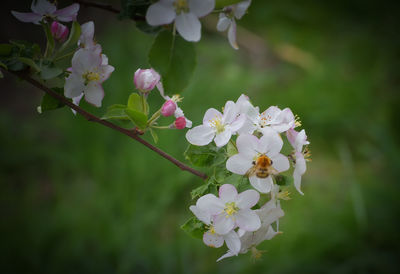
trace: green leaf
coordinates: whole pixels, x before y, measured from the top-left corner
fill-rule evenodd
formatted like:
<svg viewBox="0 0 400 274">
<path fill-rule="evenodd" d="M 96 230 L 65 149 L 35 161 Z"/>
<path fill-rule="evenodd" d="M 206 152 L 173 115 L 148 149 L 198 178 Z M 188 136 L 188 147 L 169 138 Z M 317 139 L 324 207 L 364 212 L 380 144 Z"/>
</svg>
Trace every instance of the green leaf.
<svg viewBox="0 0 400 274">
<path fill-rule="evenodd" d="M 68 38 L 65 43 L 61 46 L 58 52 L 57 56 L 64 51 L 72 46 L 76 47 L 81 34 L 81 28 L 78 22 L 74 21 L 71 28 L 70 34 Z"/>
<path fill-rule="evenodd" d="M 125 112 L 132 121 L 136 126 L 143 130 L 146 129 L 147 125 L 147 115 L 142 112 L 140 112 L 136 110 L 128 108 L 127 109 L 126 107 Z"/>
<path fill-rule="evenodd" d="M 10 44 L 0 44 L 0 56 L 9 56 L 11 54 L 13 46 Z"/>
<path fill-rule="evenodd" d="M 235 4 L 236 4 L 243 1 L 244 0 L 216 0 L 215 3 L 215 9 L 221 9 L 227 6 L 229 6 Z"/>
<path fill-rule="evenodd" d="M 183 230 L 187 233 L 193 237 L 198 239 L 202 239 L 204 232 L 206 232 L 206 228 L 204 223 L 203 223 L 195 217 L 192 217 L 182 225 L 181 228 Z"/>
<path fill-rule="evenodd" d="M 41 70 L 41 69 L 32 59 L 24 57 L 19 57 L 18 60 L 25 64 L 29 66 L 37 72 L 40 72 Z"/>
<path fill-rule="evenodd" d="M 148 114 L 149 106 L 146 100 L 141 96 L 137 93 L 132 93 L 129 97 L 127 107 L 134 110 L 145 113 L 146 115 Z M 144 99 L 144 103 L 143 101 Z"/>
<path fill-rule="evenodd" d="M 156 134 L 155 130 L 154 130 L 150 128 L 150 132 L 153 139 L 155 143 L 157 143 L 159 139 L 157 134 Z"/>
<path fill-rule="evenodd" d="M 209 193 L 217 195 L 218 192 L 217 187 L 217 186 L 213 180 L 208 180 L 207 182 L 196 188 L 191 191 L 191 195 L 192 199 L 195 199 Z"/>
<path fill-rule="evenodd" d="M 60 101 L 54 98 L 48 94 L 46 93 L 42 98 L 41 104 L 40 109 L 41 107 L 41 112 L 43 112 L 60 108 L 64 106 L 64 104 Z M 53 88 L 52 90 L 59 94 L 63 95 L 63 89 L 61 88 Z"/>
<path fill-rule="evenodd" d="M 292 176 L 278 175 L 276 177 L 275 175 L 275 180 L 276 184 L 277 184 L 281 186 L 285 186 L 289 185 L 293 183 L 293 178 Z"/>
<path fill-rule="evenodd" d="M 47 23 L 42 23 L 42 25 L 44 29 L 46 36 L 47 41 L 46 50 L 44 56 L 47 57 L 51 56 L 53 53 L 55 46 L 55 41 L 53 36 L 51 32 L 50 25 Z"/>
<path fill-rule="evenodd" d="M 226 161 L 226 151 L 222 148 L 217 148 L 214 144 L 210 144 L 206 146 L 201 146 L 189 145 L 184 154 L 186 159 L 190 161 L 193 165 L 202 167 L 207 166 L 207 167 L 214 166 L 218 165 Z"/>
<path fill-rule="evenodd" d="M 54 78 L 60 75 L 64 71 L 60 68 L 55 66 L 54 63 L 48 63 L 44 62 L 41 67 L 41 70 L 40 75 L 42 79 L 47 80 Z"/>
<path fill-rule="evenodd" d="M 1 67 L 7 70 L 7 68 L 8 70 L 7 65 L 0 61 L 0 67 Z"/>
<path fill-rule="evenodd" d="M 232 140 L 228 142 L 227 147 L 227 153 L 228 157 L 230 157 L 238 153 L 238 151 L 236 145 L 232 142 L 235 142 L 231 139 Z"/>
<path fill-rule="evenodd" d="M 108 107 L 106 113 L 100 118 L 104 120 L 109 120 L 113 119 L 118 120 L 130 120 L 126 113 L 125 114 L 126 105 L 119 104 L 115 104 Z"/>
<path fill-rule="evenodd" d="M 249 186 L 249 182 L 247 178 L 247 177 L 241 175 L 235 174 L 231 174 L 230 176 L 226 177 L 223 183 L 224 184 L 230 184 L 234 185 L 239 192 L 243 191 L 244 190 Z"/>
<path fill-rule="evenodd" d="M 170 31 L 162 31 L 157 36 L 149 52 L 149 62 L 153 68 L 159 72 L 162 75 L 165 92 L 170 94 L 175 93 L 180 93 L 187 86 L 192 75 L 196 64 L 196 56 L 194 44 L 186 41 L 178 35 L 174 37 Z"/>
</svg>

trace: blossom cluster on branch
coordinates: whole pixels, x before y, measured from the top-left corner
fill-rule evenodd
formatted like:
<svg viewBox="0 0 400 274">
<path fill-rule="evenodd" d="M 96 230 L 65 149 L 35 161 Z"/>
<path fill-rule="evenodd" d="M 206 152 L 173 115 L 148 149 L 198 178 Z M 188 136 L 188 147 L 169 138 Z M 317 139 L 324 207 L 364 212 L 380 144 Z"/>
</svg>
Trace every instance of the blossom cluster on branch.
<svg viewBox="0 0 400 274">
<path fill-rule="evenodd" d="M 230 101 L 226 102 L 222 113 L 213 108 L 207 110 L 203 119 L 203 124 L 195 127 L 187 132 L 186 137 L 193 146 L 208 146 L 208 150 L 224 155 L 216 167 L 219 172 L 225 174 L 219 180 L 208 184 L 214 184 L 215 188 L 201 188 L 194 191 L 196 195 L 201 196 L 190 209 L 194 214 L 204 225 L 199 227 L 204 231 L 203 240 L 206 245 L 213 247 L 221 247 L 225 241 L 229 251 L 218 260 L 251 250 L 256 257 L 260 255 L 255 247 L 265 240 L 269 240 L 279 233 L 278 221 L 284 214 L 280 205 L 280 200 L 289 200 L 289 193 L 285 190 L 289 176 L 283 173 L 289 170 L 292 162 L 293 169 L 292 176 L 295 188 L 301 193 L 301 178 L 306 170 L 306 161 L 310 155 L 306 147 L 309 143 L 304 129 L 298 132 L 295 128 L 301 125 L 288 107 L 282 110 L 275 106 L 271 106 L 260 114 L 259 107 L 254 107 L 247 96 L 241 95 L 236 102 Z M 292 151 L 288 156 L 281 153 L 284 143 L 281 135 L 285 135 L 288 144 L 292 147 Z M 239 187 L 246 190 L 238 194 L 236 187 L 225 182 L 231 181 L 231 175 L 239 175 L 233 182 Z M 218 190 L 219 198 L 213 195 Z M 189 159 L 194 155 L 189 153 Z M 260 200 L 260 194 L 265 197 Z"/>
<path fill-rule="evenodd" d="M 244 16 L 252 0 L 162 0 L 155 2 L 134 0 L 120 12 L 134 19 L 142 15 L 148 26 L 137 24 L 138 29 L 155 31 L 157 35 L 149 52 L 149 68 L 136 70 L 132 79 L 137 92 L 131 92 L 125 103 L 109 105 L 101 118 L 88 113 L 80 105 L 81 99 L 96 107 L 101 107 L 104 96 L 103 82 L 109 78 L 114 69 L 94 36 L 95 25 L 92 20 L 81 25 L 76 21 L 80 5 L 76 4 L 60 9 L 52 2 L 45 0 L 32 1 L 30 13 L 11 11 L 19 21 L 42 25 L 47 41 L 44 51 L 38 45 L 27 41 L 11 41 L 7 44 L 0 44 L 0 67 L 19 76 L 30 83 L 46 92 L 38 109 L 39 113 L 60 108 L 66 105 L 86 118 L 120 132 L 148 147 L 183 170 L 188 171 L 204 180 L 202 184 L 191 192 L 192 199 L 197 202 L 189 208 L 194 215 L 181 228 L 194 237 L 201 238 L 206 245 L 217 248 L 226 244 L 228 252 L 217 260 L 251 251 L 256 258 L 262 253 L 256 249 L 259 244 L 279 234 L 279 219 L 285 215 L 281 207 L 281 200 L 289 200 L 288 188 L 291 182 L 301 195 L 301 179 L 306 170 L 306 163 L 310 155 L 307 147 L 309 143 L 304 129 L 298 130 L 300 123 L 289 108 L 281 109 L 273 105 L 261 113 L 258 106 L 254 106 L 246 95 L 241 95 L 236 102 L 228 100 L 221 111 L 211 108 L 206 111 L 202 124 L 192 128 L 192 121 L 187 118 L 181 107 L 183 98 L 180 94 L 188 84 L 196 63 L 194 43 L 201 39 L 201 23 L 198 19 L 213 12 L 219 13 L 218 31 L 228 30 L 228 39 L 233 49 L 238 49 L 236 38 L 236 21 Z M 143 134 L 150 133 L 155 143 L 159 140 L 156 130 L 184 129 L 189 128 L 185 136 L 189 144 L 184 156 L 191 164 L 206 169 L 205 174 L 186 165 L 139 137 Z M 162 103 L 149 107 L 148 98 L 154 89 L 158 89 Z M 61 61 L 66 58 L 71 59 L 71 66 L 67 67 Z M 283 151 L 284 146 L 291 147 L 289 155 Z M 169 117 L 174 118 L 169 122 L 160 123 Z"/>
</svg>

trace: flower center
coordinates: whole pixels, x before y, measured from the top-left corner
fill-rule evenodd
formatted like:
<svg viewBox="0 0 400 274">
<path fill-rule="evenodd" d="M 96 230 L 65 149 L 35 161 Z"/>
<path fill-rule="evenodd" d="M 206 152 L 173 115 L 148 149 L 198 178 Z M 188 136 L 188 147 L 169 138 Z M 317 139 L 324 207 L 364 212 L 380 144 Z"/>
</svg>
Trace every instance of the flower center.
<svg viewBox="0 0 400 274">
<path fill-rule="evenodd" d="M 216 129 L 216 130 L 218 134 L 224 131 L 225 129 L 225 127 L 220 118 L 217 117 L 211 120 L 210 121 L 211 126 Z"/>
<path fill-rule="evenodd" d="M 175 10 L 177 14 L 179 14 L 183 12 L 186 13 L 190 10 L 189 9 L 188 5 L 187 0 L 176 0 L 174 3 Z"/>
<path fill-rule="evenodd" d="M 210 225 L 209 230 L 209 231 L 211 234 L 215 234 L 215 232 L 216 234 L 215 229 L 213 225 Z"/>
<path fill-rule="evenodd" d="M 85 81 L 85 85 L 87 85 L 89 82 L 94 81 L 99 81 L 100 79 L 100 74 L 96 72 L 95 72 L 90 71 L 85 73 L 81 76 L 83 77 Z"/>
<path fill-rule="evenodd" d="M 261 128 L 263 128 L 269 124 L 270 124 L 270 123 L 272 119 L 273 118 L 269 115 L 265 116 L 265 114 L 263 113 L 259 115 L 259 124 Z"/>
<path fill-rule="evenodd" d="M 236 213 L 237 213 L 239 209 L 236 205 L 235 202 L 228 202 L 230 203 L 226 203 L 225 206 L 224 211 L 225 211 L 227 215 L 228 216 L 226 217 L 231 216 Z"/>
</svg>

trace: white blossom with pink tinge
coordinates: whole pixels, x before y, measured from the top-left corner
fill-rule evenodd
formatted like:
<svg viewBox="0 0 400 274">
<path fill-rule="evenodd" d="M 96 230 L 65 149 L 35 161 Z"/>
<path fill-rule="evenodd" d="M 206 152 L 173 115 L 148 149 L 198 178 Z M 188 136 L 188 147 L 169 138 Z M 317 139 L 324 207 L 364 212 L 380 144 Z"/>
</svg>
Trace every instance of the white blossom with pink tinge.
<svg viewBox="0 0 400 274">
<path fill-rule="evenodd" d="M 105 55 L 100 55 L 95 52 L 83 49 L 79 49 L 73 56 L 72 61 L 71 74 L 66 79 L 64 87 L 64 95 L 68 98 L 78 99 L 83 93 L 86 101 L 100 108 L 104 95 L 104 91 L 101 84 L 108 78 L 114 70 L 114 67 L 108 65 L 108 60 Z"/>
<path fill-rule="evenodd" d="M 32 13 L 25 13 L 13 11 L 10 12 L 20 21 L 37 24 L 40 24 L 41 21 L 47 17 L 49 17 L 55 20 L 65 22 L 75 21 L 79 10 L 79 4 L 73 4 L 69 6 L 62 9 L 57 10 L 56 4 L 50 2 L 46 0 L 39 0 L 32 2 L 31 7 Z"/>
<path fill-rule="evenodd" d="M 289 129 L 286 133 L 289 142 L 290 142 L 294 149 L 295 167 L 293 175 L 294 179 L 294 185 L 297 190 L 300 194 L 304 195 L 304 194 L 301 190 L 301 176 L 305 173 L 306 169 L 306 161 L 303 152 L 303 146 L 308 145 L 310 141 L 307 141 L 307 137 L 304 129 L 299 132 L 295 131 L 292 127 L 292 129 Z"/>
<path fill-rule="evenodd" d="M 231 46 L 235 49 L 239 49 L 236 40 L 236 23 L 235 19 L 241 19 L 244 15 L 246 11 L 251 3 L 251 0 L 246 1 L 240 2 L 237 4 L 226 7 L 222 10 L 224 11 L 219 14 L 219 20 L 217 26 L 217 30 L 222 32 L 228 30 L 228 39 Z"/>
<path fill-rule="evenodd" d="M 234 134 L 236 134 L 238 130 L 240 130 L 244 123 L 246 118 L 238 113 L 238 109 L 233 101 L 228 101 L 225 105 L 224 109 L 222 114 L 217 110 L 213 108 L 208 109 L 205 114 L 203 120 L 203 124 L 195 127 L 187 132 L 186 137 L 189 142 L 194 145 L 201 146 L 208 145 L 213 139 L 217 147 L 220 147 L 226 145 Z"/>
<path fill-rule="evenodd" d="M 218 248 L 222 246 L 225 241 L 227 246 L 233 253 L 237 254 L 240 250 L 240 240 L 238 234 L 233 230 L 223 235 L 216 233 L 215 228 L 212 222 L 212 215 L 207 211 L 203 210 L 199 207 L 197 202 L 196 206 L 190 206 L 190 209 L 197 218 L 205 224 L 207 225 L 208 229 L 203 235 L 203 241 L 206 245 L 211 247 Z"/>
<path fill-rule="evenodd" d="M 260 228 L 261 223 L 257 214 L 251 209 L 258 201 L 260 196 L 258 192 L 254 190 L 247 190 L 239 194 L 234 186 L 230 184 L 223 184 L 219 190 L 219 198 L 212 194 L 207 194 L 198 199 L 197 206 L 200 210 L 204 211 L 213 216 L 212 220 L 214 227 L 216 233 L 222 235 L 226 234 L 237 227 L 246 231 L 254 231 Z"/>
<path fill-rule="evenodd" d="M 236 141 L 238 152 L 239 153 L 232 156 L 227 160 L 226 167 L 228 170 L 236 174 L 245 175 L 256 164 L 259 157 L 268 157 L 271 162 L 271 168 L 278 173 L 288 170 L 290 166 L 289 163 L 288 158 L 280 153 L 283 145 L 283 142 L 279 134 L 270 129 L 264 131 L 264 135 L 259 139 L 255 135 L 245 134 L 239 135 Z M 273 180 L 271 175 L 264 178 L 258 177 L 254 174 L 249 175 L 250 184 L 257 190 L 262 193 L 269 193 L 273 186 Z"/>
<path fill-rule="evenodd" d="M 84 49 L 96 52 L 96 53 L 100 54 L 102 50 L 101 45 L 97 44 L 94 39 L 94 35 L 95 27 L 93 21 L 89 21 L 81 25 L 81 33 L 80 37 L 78 41 L 78 46 Z"/>
<path fill-rule="evenodd" d="M 201 37 L 201 24 L 198 18 L 202 17 L 210 13 L 214 8 L 215 4 L 215 0 L 161 0 L 149 6 L 146 15 L 146 20 L 148 24 L 152 26 L 166 25 L 175 21 L 176 29 L 178 32 L 185 40 L 195 42 L 199 41 Z"/>
<path fill-rule="evenodd" d="M 271 200 L 260 208 L 254 211 L 259 217 L 261 221 L 261 226 L 258 230 L 251 232 L 239 231 L 241 246 L 239 253 L 244 254 L 264 241 L 272 239 L 275 236 L 281 232 L 279 232 L 274 230 L 272 226 L 273 223 L 278 221 L 278 219 L 284 216 L 284 213 L 280 206 L 277 206 L 275 200 L 271 199 Z M 217 261 L 230 257 L 234 256 L 238 254 L 236 250 L 228 250 L 228 252 L 219 258 Z"/>
</svg>

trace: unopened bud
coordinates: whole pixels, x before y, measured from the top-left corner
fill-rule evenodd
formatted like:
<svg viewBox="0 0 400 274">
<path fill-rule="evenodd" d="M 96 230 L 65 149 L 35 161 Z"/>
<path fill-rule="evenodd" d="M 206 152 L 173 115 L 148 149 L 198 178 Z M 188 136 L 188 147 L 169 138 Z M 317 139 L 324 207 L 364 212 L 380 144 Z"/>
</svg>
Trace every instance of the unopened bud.
<svg viewBox="0 0 400 274">
<path fill-rule="evenodd" d="M 134 77 L 134 83 L 137 89 L 142 92 L 149 92 L 159 83 L 160 79 L 160 75 L 153 69 L 139 69 L 135 72 Z"/>
<path fill-rule="evenodd" d="M 184 129 L 186 126 L 186 118 L 182 116 L 183 117 L 180 117 L 176 118 L 176 119 L 174 123 L 176 129 Z"/>
<path fill-rule="evenodd" d="M 53 21 L 52 25 L 51 23 L 51 32 L 55 40 L 57 40 L 61 42 L 65 41 L 68 36 L 69 32 L 69 31 L 68 27 L 56 21 Z"/>
<path fill-rule="evenodd" d="M 167 100 L 163 105 L 161 110 L 161 114 L 166 117 L 173 115 L 177 107 L 175 102 L 174 101 L 170 99 L 171 100 Z"/>
</svg>

